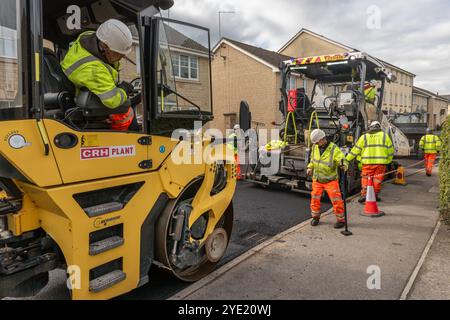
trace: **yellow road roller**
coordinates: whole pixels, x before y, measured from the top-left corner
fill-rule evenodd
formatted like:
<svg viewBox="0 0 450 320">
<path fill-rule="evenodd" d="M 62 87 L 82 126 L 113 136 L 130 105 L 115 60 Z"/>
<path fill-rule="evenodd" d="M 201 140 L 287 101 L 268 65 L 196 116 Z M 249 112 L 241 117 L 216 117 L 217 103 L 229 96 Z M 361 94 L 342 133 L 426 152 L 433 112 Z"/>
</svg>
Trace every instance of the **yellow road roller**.
<svg viewBox="0 0 450 320">
<path fill-rule="evenodd" d="M 149 283 L 152 276 L 150 268 L 155 265 L 168 271 L 183 281 L 194 282 L 212 272 L 226 252 L 233 226 L 233 209 L 232 200 L 236 186 L 236 164 L 227 154 L 226 140 L 202 134 L 202 127 L 213 119 L 210 38 L 209 30 L 192 24 L 162 18 L 161 12 L 173 6 L 173 0 L 3 0 L 0 6 L 0 32 L 5 44 L 0 58 L 0 297 L 25 297 L 37 295 L 49 281 L 49 272 L 56 269 L 67 270 L 67 284 L 73 299 L 82 300 L 112 299 Z M 120 80 L 132 84 L 132 96 L 141 95 L 140 103 L 132 106 L 137 121 L 133 130 L 123 131 L 112 130 L 108 120 L 113 110 L 104 106 L 97 96 L 85 88 L 75 88 L 62 69 L 61 64 L 70 47 L 82 33 L 96 30 L 101 24 L 111 19 L 120 20 L 128 26 L 133 36 L 133 46 L 120 68 Z M 211 150 L 198 157 L 198 150 Z"/>
</svg>

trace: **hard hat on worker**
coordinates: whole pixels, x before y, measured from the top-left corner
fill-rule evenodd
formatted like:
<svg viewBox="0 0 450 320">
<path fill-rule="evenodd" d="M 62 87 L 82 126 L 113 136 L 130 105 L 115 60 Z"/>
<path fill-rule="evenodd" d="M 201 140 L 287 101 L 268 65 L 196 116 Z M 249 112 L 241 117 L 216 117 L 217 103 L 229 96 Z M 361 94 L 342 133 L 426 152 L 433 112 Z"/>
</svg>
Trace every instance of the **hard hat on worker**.
<svg viewBox="0 0 450 320">
<path fill-rule="evenodd" d="M 314 145 L 315 144 L 319 143 L 322 139 L 326 138 L 326 135 L 324 131 L 319 129 L 315 129 L 311 134 L 311 141 Z"/>
<path fill-rule="evenodd" d="M 241 125 L 235 125 L 234 128 L 235 132 L 236 131 L 241 129 L 240 126 Z"/>
<path fill-rule="evenodd" d="M 374 121 L 370 124 L 369 129 L 372 130 L 377 129 L 381 129 L 381 123 L 378 121 Z"/>
<path fill-rule="evenodd" d="M 133 39 L 132 34 L 129 28 L 122 22 L 118 20 L 114 19 L 110 19 L 102 24 L 98 29 L 96 33 L 98 39 L 109 47 L 110 50 L 120 54 L 126 55 L 132 52 Z"/>
<path fill-rule="evenodd" d="M 426 133 L 428 134 L 432 134 L 433 132 L 434 131 L 430 128 L 427 128 Z"/>
</svg>

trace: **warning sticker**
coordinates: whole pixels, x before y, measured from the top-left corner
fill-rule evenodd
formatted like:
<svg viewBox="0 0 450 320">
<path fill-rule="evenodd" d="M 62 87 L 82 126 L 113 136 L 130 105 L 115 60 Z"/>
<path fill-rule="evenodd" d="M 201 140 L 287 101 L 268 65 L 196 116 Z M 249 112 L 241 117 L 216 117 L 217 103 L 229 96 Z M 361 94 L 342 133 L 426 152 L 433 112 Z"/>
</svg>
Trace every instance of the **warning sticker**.
<svg viewBox="0 0 450 320">
<path fill-rule="evenodd" d="M 81 160 L 105 159 L 108 158 L 132 157 L 136 156 L 136 146 L 115 146 L 113 147 L 109 147 L 87 148 L 81 148 Z"/>
</svg>

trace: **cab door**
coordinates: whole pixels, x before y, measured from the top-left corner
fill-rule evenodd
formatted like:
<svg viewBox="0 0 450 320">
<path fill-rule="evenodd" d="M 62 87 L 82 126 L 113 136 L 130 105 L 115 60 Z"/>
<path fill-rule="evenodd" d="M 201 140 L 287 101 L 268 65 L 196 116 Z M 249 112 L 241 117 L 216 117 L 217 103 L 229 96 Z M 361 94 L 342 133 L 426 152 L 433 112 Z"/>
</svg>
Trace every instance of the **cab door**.
<svg viewBox="0 0 450 320">
<path fill-rule="evenodd" d="M 151 137 L 147 135 L 138 133 L 110 132 L 82 132 L 74 131 L 64 124 L 53 120 L 44 120 L 46 131 L 48 136 L 49 144 L 55 158 L 64 184 L 95 180 L 140 173 L 151 171 L 153 167 L 148 151 L 152 141 Z"/>
</svg>

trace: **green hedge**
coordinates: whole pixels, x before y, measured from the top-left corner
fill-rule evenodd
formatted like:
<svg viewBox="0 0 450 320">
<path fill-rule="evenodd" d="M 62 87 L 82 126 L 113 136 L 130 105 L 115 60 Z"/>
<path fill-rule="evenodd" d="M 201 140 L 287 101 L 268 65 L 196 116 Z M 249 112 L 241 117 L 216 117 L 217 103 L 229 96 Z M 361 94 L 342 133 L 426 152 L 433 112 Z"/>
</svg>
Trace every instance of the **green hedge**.
<svg viewBox="0 0 450 320">
<path fill-rule="evenodd" d="M 441 153 L 440 172 L 440 203 L 441 213 L 445 222 L 450 226 L 450 116 L 443 126 L 441 138 L 443 142 L 443 148 Z"/>
</svg>

